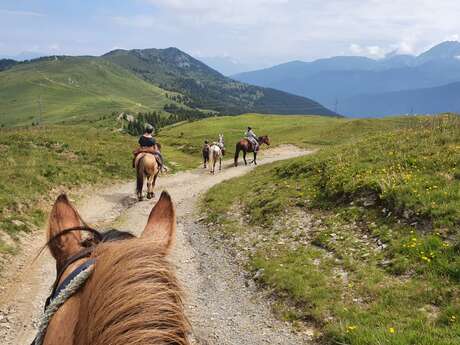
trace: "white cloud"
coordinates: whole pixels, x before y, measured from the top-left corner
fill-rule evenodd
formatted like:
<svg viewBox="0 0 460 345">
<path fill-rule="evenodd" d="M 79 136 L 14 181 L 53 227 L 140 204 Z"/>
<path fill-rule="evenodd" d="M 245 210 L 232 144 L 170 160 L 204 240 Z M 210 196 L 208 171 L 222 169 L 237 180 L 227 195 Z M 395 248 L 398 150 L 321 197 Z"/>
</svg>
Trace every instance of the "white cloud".
<svg viewBox="0 0 460 345">
<path fill-rule="evenodd" d="M 406 42 L 404 41 L 399 43 L 396 49 L 399 54 L 412 54 L 415 52 L 414 43 L 415 42 Z"/>
<path fill-rule="evenodd" d="M 386 50 L 379 46 L 374 45 L 370 46 L 364 46 L 364 47 L 358 44 L 354 43 L 352 43 L 349 47 L 350 52 L 354 55 L 361 55 L 368 56 L 374 58 L 380 58 L 384 57 L 387 52 Z"/>
<path fill-rule="evenodd" d="M 14 10 L 0 9 L 0 15 L 4 14 L 5 15 L 20 16 L 24 16 L 41 17 L 45 16 L 44 14 L 36 12 L 30 11 L 22 11 Z"/>
<path fill-rule="evenodd" d="M 408 0 L 402 1 L 372 0 L 132 0 L 100 8 L 96 3 L 84 2 L 88 9 L 97 19 L 72 13 L 62 13 L 57 17 L 43 23 L 32 18 L 19 16 L 44 16 L 40 13 L 0 9 L 1 22 L 11 30 L 0 35 L 0 39 L 9 50 L 23 51 L 27 46 L 37 43 L 46 48 L 51 42 L 59 42 L 61 51 L 79 53 L 100 53 L 115 45 L 130 48 L 175 46 L 189 52 L 198 52 L 202 56 L 227 56 L 247 63 L 261 65 L 277 63 L 295 59 L 306 60 L 329 56 L 354 54 L 377 58 L 390 51 L 407 54 L 416 54 L 446 39 L 460 40 L 460 23 L 457 16 L 460 11 L 460 0 Z M 54 9 L 46 16 L 54 16 Z"/>
<path fill-rule="evenodd" d="M 248 56 L 258 59 L 269 57 L 273 59 L 284 60 L 297 58 L 306 59 L 335 55 L 347 50 L 352 53 L 377 58 L 392 50 L 396 50 L 400 53 L 418 53 L 427 47 L 442 41 L 446 37 L 453 37 L 460 29 L 460 25 L 457 18 L 460 11 L 460 2 L 456 0 L 445 0 L 441 2 L 433 0 L 394 1 L 378 0 L 184 0 L 143 0 L 152 5 L 152 14 L 161 22 L 177 28 L 177 33 L 187 36 L 188 49 L 200 50 L 203 55 L 211 56 L 218 55 L 224 50 L 233 56 L 241 58 Z"/>
<path fill-rule="evenodd" d="M 354 43 L 350 45 L 349 50 L 354 54 L 359 55 L 363 53 L 363 48 L 358 44 Z"/>
<path fill-rule="evenodd" d="M 374 57 L 379 58 L 383 57 L 385 54 L 385 50 L 382 48 L 378 46 L 369 46 L 365 48 L 367 49 L 366 50 L 369 55 Z"/>
<path fill-rule="evenodd" d="M 445 37 L 445 39 L 443 40 L 448 41 L 460 41 L 460 35 L 458 34 L 452 34 L 452 35 Z"/>
</svg>

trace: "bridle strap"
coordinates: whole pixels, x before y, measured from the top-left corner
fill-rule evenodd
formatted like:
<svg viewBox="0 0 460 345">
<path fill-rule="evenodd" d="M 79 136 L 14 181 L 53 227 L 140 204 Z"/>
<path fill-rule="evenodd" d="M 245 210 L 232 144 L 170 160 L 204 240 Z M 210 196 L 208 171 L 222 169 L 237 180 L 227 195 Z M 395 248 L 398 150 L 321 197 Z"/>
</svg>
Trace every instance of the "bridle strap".
<svg viewBox="0 0 460 345">
<path fill-rule="evenodd" d="M 51 295 L 54 295 L 62 276 L 69 266 L 75 262 L 83 258 L 89 257 L 92 254 L 94 247 L 88 247 L 67 259 L 62 267 L 58 273 L 55 281 L 53 285 L 52 291 Z"/>
<path fill-rule="evenodd" d="M 88 257 L 92 254 L 94 247 L 88 247 L 68 258 L 64 263 L 57 274 L 56 280 L 53 285 L 51 296 L 48 299 L 53 296 L 55 292 L 58 287 L 59 282 L 63 274 L 71 264 L 83 258 Z M 78 226 L 67 228 L 63 230 L 51 238 L 48 242 L 49 245 L 51 243 L 61 236 L 69 233 L 75 231 L 84 231 L 92 233 L 94 237 L 96 243 L 98 243 L 102 240 L 102 236 L 99 231 L 90 227 L 86 225 Z"/>
<path fill-rule="evenodd" d="M 78 226 L 67 228 L 61 231 L 50 239 L 47 244 L 49 244 L 54 241 L 61 236 L 69 233 L 75 231 L 84 231 L 89 232 L 95 235 L 97 241 L 99 242 L 102 238 L 102 236 L 99 231 L 90 227 L 86 225 L 81 225 L 83 226 Z"/>
</svg>

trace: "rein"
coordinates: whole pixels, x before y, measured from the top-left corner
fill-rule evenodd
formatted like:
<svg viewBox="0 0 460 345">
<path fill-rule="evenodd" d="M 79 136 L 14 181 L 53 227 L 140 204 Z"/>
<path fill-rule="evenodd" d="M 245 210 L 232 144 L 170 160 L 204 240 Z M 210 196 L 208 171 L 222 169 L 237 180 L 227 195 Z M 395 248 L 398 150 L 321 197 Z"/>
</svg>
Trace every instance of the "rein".
<svg viewBox="0 0 460 345">
<path fill-rule="evenodd" d="M 41 319 L 37 334 L 31 345 L 42 345 L 44 340 L 49 323 L 54 315 L 65 302 L 83 287 L 91 275 L 94 269 L 96 263 L 96 259 L 90 257 L 98 243 L 129 239 L 135 236 L 127 232 L 123 232 L 113 229 L 107 231 L 103 233 L 86 225 L 82 225 L 64 229 L 49 240 L 46 245 L 48 245 L 59 238 L 61 236 L 74 231 L 85 231 L 91 233 L 94 237 L 84 240 L 81 244 L 84 248 L 79 252 L 67 259 L 57 274 L 57 278 L 53 284 L 51 294 L 46 300 L 44 313 Z M 90 258 L 84 262 L 75 269 L 59 284 L 62 276 L 69 266 L 82 258 L 88 258 Z"/>
<path fill-rule="evenodd" d="M 90 259 L 81 264 L 74 270 L 59 284 L 63 274 L 70 265 L 83 258 L 89 257 L 92 253 L 95 247 L 88 240 L 81 244 L 88 246 L 76 254 L 67 259 L 57 274 L 57 277 L 52 286 L 52 290 L 49 296 L 46 300 L 44 309 L 44 313 L 40 323 L 37 335 L 31 345 L 40 345 L 43 343 L 47 328 L 52 317 L 62 305 L 80 289 L 91 275 L 96 262 L 95 259 Z M 92 233 L 94 237 L 92 240 L 96 244 L 103 241 L 103 235 L 98 231 L 86 225 L 82 225 L 65 229 L 51 238 L 47 243 L 47 246 L 61 236 L 74 231 L 86 231 Z"/>
</svg>

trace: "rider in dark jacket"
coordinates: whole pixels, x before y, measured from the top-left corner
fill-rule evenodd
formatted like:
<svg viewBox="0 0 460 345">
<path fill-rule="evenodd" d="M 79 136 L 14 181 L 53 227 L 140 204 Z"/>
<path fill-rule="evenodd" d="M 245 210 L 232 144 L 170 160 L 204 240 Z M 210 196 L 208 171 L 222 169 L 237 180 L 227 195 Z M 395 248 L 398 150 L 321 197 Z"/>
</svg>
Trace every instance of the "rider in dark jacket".
<svg viewBox="0 0 460 345">
<path fill-rule="evenodd" d="M 160 169 L 164 169 L 167 170 L 164 165 L 164 161 L 156 141 L 152 134 L 154 131 L 154 127 L 148 123 L 145 127 L 145 131 L 143 135 L 139 138 L 138 142 L 140 146 L 134 153 L 133 166 L 134 167 L 136 158 L 139 153 L 144 152 L 149 152 L 157 156 L 160 165 Z"/>
</svg>

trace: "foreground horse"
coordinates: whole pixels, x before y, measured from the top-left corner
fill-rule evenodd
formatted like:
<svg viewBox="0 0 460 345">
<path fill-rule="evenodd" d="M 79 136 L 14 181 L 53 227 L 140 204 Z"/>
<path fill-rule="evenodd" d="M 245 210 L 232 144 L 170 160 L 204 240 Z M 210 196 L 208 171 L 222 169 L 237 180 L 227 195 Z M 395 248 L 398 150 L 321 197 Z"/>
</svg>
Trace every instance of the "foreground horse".
<svg viewBox="0 0 460 345">
<path fill-rule="evenodd" d="M 225 151 L 224 144 L 224 139 L 223 134 L 219 134 L 219 141 L 216 143 L 214 143 L 210 146 L 209 151 L 209 162 L 211 170 L 211 173 L 214 174 L 215 172 L 215 166 L 218 160 L 219 162 L 219 171 L 221 171 L 222 165 L 222 157 Z"/>
<path fill-rule="evenodd" d="M 140 153 L 136 158 L 135 164 L 137 177 L 136 182 L 136 189 L 138 200 L 143 200 L 143 194 L 144 178 L 147 177 L 147 198 L 150 199 L 154 197 L 154 189 L 157 177 L 160 171 L 158 163 L 156 158 L 154 154 L 150 153 Z"/>
<path fill-rule="evenodd" d="M 88 227 L 82 220 L 65 195 L 58 196 L 51 212 L 47 234 L 49 249 L 56 260 L 57 276 L 52 295 L 48 301 L 45 316 L 50 314 L 56 304 L 62 302 L 62 296 L 82 274 L 89 272 L 89 277 L 52 315 L 48 323 L 42 321 L 34 345 L 155 345 L 190 345 L 187 336 L 189 324 L 184 314 L 181 291 L 172 268 L 166 257 L 172 248 L 175 237 L 176 223 L 175 210 L 169 195 L 163 192 L 158 202 L 152 210 L 140 239 L 129 233 L 113 230 L 102 234 Z M 87 240 L 83 240 L 83 231 L 91 233 Z"/>
<path fill-rule="evenodd" d="M 236 145 L 235 153 L 234 162 L 235 167 L 238 166 L 238 160 L 240 152 L 241 151 L 243 151 L 243 158 L 245 165 L 247 165 L 246 156 L 247 152 L 253 152 L 254 156 L 254 160 L 249 163 L 255 163 L 253 164 L 257 165 L 257 153 L 254 149 L 253 144 L 246 138 L 244 138 L 239 141 Z M 259 146 L 263 144 L 270 145 L 270 141 L 269 137 L 265 135 L 265 136 L 258 137 L 258 140 Z"/>
</svg>

